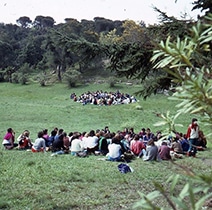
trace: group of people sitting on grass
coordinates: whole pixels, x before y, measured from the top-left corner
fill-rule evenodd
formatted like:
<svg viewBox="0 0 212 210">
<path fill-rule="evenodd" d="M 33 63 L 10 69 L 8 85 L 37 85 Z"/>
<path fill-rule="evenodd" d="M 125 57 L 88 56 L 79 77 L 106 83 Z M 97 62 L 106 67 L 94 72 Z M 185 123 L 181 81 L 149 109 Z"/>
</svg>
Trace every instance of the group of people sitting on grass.
<svg viewBox="0 0 212 210">
<path fill-rule="evenodd" d="M 71 94 L 70 97 L 72 99 L 76 102 L 79 102 L 83 104 L 83 105 L 90 104 L 102 106 L 103 105 L 112 105 L 125 104 L 134 103 L 137 101 L 135 97 L 130 95 L 131 94 L 126 94 L 122 93 L 118 90 L 115 92 L 109 92 L 100 90 L 100 91 L 91 92 L 89 91 L 86 93 L 84 93 L 79 96 L 78 96 L 74 93 Z"/>
<path fill-rule="evenodd" d="M 4 148 L 9 150 L 15 148 L 15 147 L 21 150 L 26 150 L 34 152 L 45 152 L 50 151 L 52 152 L 52 156 L 62 154 L 69 154 L 82 157 L 88 156 L 92 154 L 105 156 L 105 160 L 115 161 L 128 160 L 135 158 L 141 158 L 146 161 L 159 160 L 170 160 L 174 158 L 181 158 L 193 150 L 205 150 L 207 143 L 206 139 L 202 131 L 198 129 L 198 134 L 199 136 L 194 146 L 187 137 L 187 135 L 192 132 L 188 130 L 187 134 L 175 133 L 175 136 L 171 136 L 168 138 L 164 139 L 162 134 L 159 130 L 156 134 L 152 133 L 150 128 L 142 128 L 139 133 L 135 133 L 133 128 L 127 129 L 126 127 L 123 131 L 111 132 L 107 125 L 104 129 L 92 130 L 88 132 L 71 132 L 68 134 L 62 129 L 54 128 L 49 135 L 47 129 L 39 131 L 37 137 L 33 143 L 31 140 L 29 131 L 25 130 L 17 139 L 17 144 L 15 141 L 15 134 L 12 128 L 8 129 L 3 141 Z"/>
</svg>

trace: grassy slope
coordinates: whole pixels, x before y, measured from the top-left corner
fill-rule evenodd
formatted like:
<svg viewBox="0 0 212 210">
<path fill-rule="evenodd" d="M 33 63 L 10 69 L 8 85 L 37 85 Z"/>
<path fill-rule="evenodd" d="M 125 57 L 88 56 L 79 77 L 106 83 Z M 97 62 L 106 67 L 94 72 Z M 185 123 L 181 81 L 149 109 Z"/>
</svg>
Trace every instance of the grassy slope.
<svg viewBox="0 0 212 210">
<path fill-rule="evenodd" d="M 139 85 L 134 87 L 124 85 L 110 89 L 107 84 L 85 86 L 73 89 L 68 89 L 64 84 L 58 84 L 54 86 L 45 87 L 41 87 L 37 84 L 25 86 L 4 83 L 0 85 L 1 90 L 0 95 L 1 98 L 0 103 L 1 108 L 0 113 L 1 119 L 0 134 L 2 137 L 8 127 L 13 127 L 17 133 L 21 133 L 25 129 L 29 129 L 31 132 L 31 137 L 36 139 L 37 132 L 42 129 L 46 128 L 50 130 L 56 126 L 60 128 L 64 128 L 67 132 L 72 131 L 88 131 L 92 128 L 93 129 L 103 128 L 107 124 L 113 132 L 124 128 L 125 127 L 133 127 L 137 133 L 143 127 L 150 127 L 153 132 L 163 128 L 154 127 L 153 124 L 161 119 L 154 113 L 166 113 L 167 109 L 171 111 L 171 115 L 174 115 L 176 110 L 176 102 L 168 100 L 166 96 L 162 95 L 154 96 L 145 101 L 142 98 L 136 97 L 140 101 L 136 104 L 112 106 L 98 106 L 88 105 L 84 106 L 69 99 L 70 93 L 74 92 L 78 95 L 84 93 L 82 92 L 99 90 L 116 91 L 118 88 L 121 92 L 132 94 L 139 89 Z M 183 128 L 178 127 L 180 132 L 186 132 L 187 127 L 192 117 L 185 115 L 179 117 L 177 123 L 184 124 Z M 138 111 L 136 108 L 139 104 L 143 109 Z"/>
<path fill-rule="evenodd" d="M 152 181 L 157 181 L 164 184 L 164 180 L 170 175 L 179 172 L 170 162 L 152 163 L 146 163 L 139 159 L 134 160 L 130 164 L 134 170 L 134 173 L 122 174 L 117 170 L 118 163 L 97 160 L 100 157 L 92 156 L 85 158 L 77 158 L 67 155 L 56 157 L 51 157 L 50 153 L 42 154 L 32 154 L 31 152 L 19 151 L 9 151 L 1 150 L 0 153 L 0 186 L 1 190 L 0 199 L 0 209 L 94 209 L 132 209 L 132 205 L 139 199 L 138 191 L 149 192 L 153 190 Z M 21 86 L 10 84 L 0 84 L 0 94 L 1 98 L 0 103 L 0 133 L 2 138 L 8 127 L 13 127 L 16 131 L 17 135 L 25 129 L 29 129 L 34 140 L 38 131 L 44 128 L 51 130 L 55 126 L 64 128 L 66 132 L 73 131 L 88 131 L 91 129 L 103 128 L 107 124 L 113 132 L 126 127 L 134 127 L 137 133 L 142 127 L 150 127 L 154 132 L 160 128 L 154 128 L 153 123 L 160 120 L 155 114 L 155 112 L 165 112 L 170 109 L 173 113 L 176 109 L 174 103 L 169 101 L 166 97 L 161 95 L 152 97 L 146 101 L 139 98 L 139 104 L 143 107 L 142 111 L 135 108 L 137 104 L 102 107 L 90 105 L 83 106 L 70 100 L 69 97 L 70 93 L 74 92 L 78 95 L 89 90 L 105 90 L 110 91 L 107 85 L 94 85 L 82 87 L 75 89 L 68 89 L 62 84 L 43 88 L 36 85 Z M 188 157 L 178 161 L 179 164 L 188 165 L 200 173 L 211 173 L 211 169 L 203 163 L 204 158 L 211 158 L 210 150 L 198 154 L 200 158 L 194 159 Z M 131 94 L 139 89 L 139 87 L 120 87 L 113 88 L 114 92 L 117 88 L 122 92 Z M 190 121 L 190 117 L 185 116 L 181 116 L 177 122 L 183 124 L 182 133 L 186 130 L 187 125 Z M 159 201 L 160 206 L 165 205 L 163 201 Z"/>
</svg>

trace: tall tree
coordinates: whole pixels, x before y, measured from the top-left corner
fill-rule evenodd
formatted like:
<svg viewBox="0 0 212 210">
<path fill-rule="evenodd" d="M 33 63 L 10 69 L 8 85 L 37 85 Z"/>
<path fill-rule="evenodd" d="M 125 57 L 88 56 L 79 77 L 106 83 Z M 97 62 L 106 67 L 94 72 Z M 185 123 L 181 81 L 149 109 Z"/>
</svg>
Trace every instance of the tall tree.
<svg viewBox="0 0 212 210">
<path fill-rule="evenodd" d="M 25 16 L 24 16 L 20 17 L 20 18 L 16 20 L 17 24 L 24 28 L 26 28 L 30 26 L 32 22 L 32 21 L 29 17 Z"/>
<path fill-rule="evenodd" d="M 34 19 L 33 25 L 38 28 L 47 28 L 45 27 L 49 28 L 47 27 L 51 28 L 53 27 L 55 22 L 53 18 L 49 16 L 44 16 L 38 15 L 40 16 L 36 16 L 35 21 Z"/>
<path fill-rule="evenodd" d="M 176 92 L 173 96 L 173 99 L 179 100 L 179 104 L 180 110 L 178 110 L 182 113 L 189 113 L 194 114 L 201 113 L 206 122 L 210 123 L 212 125 L 212 80 L 211 71 L 212 73 L 212 65 L 211 67 L 212 58 L 210 53 L 207 52 L 211 50 L 210 46 L 212 42 L 212 14 L 209 14 L 206 18 L 207 23 L 203 24 L 199 21 L 196 25 L 192 27 L 191 31 L 191 35 L 184 38 L 185 39 L 176 38 L 178 40 L 171 42 L 169 36 L 165 42 L 161 41 L 160 45 L 160 49 L 155 51 L 153 56 L 152 61 L 156 63 L 154 68 L 160 68 L 172 75 L 174 81 L 181 85 L 176 88 Z"/>
<path fill-rule="evenodd" d="M 95 28 L 95 32 L 99 33 L 104 32 L 108 32 L 114 29 L 115 27 L 113 21 L 111 20 L 100 17 L 96 17 L 94 18 Z"/>
</svg>

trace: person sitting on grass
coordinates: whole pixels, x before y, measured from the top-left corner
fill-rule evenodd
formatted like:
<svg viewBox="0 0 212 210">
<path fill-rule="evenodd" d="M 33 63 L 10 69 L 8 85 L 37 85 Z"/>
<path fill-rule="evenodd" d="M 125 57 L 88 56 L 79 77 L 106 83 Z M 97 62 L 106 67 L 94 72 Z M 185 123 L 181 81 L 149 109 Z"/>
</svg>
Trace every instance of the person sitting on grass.
<svg viewBox="0 0 212 210">
<path fill-rule="evenodd" d="M 140 138 L 142 138 L 143 140 L 143 138 L 146 134 L 146 129 L 144 128 L 142 128 L 139 133 Z"/>
<path fill-rule="evenodd" d="M 77 154 L 84 151 L 83 141 L 79 139 L 81 135 L 79 132 L 74 132 L 72 137 L 71 146 L 70 151 L 71 149 L 71 155 L 76 156 L 77 156 Z"/>
<path fill-rule="evenodd" d="M 168 146 L 167 142 L 163 141 L 161 144 L 161 146 L 159 148 L 159 155 L 162 160 L 171 160 L 171 158 L 170 151 L 171 151 L 169 146 Z"/>
<path fill-rule="evenodd" d="M 107 160 L 112 161 L 120 161 L 121 159 L 121 154 L 122 156 L 120 141 L 117 137 L 113 137 L 112 140 L 111 144 L 108 145 L 108 150 L 110 151 L 106 154 Z"/>
<path fill-rule="evenodd" d="M 43 132 L 43 138 L 45 141 L 47 147 L 47 143 L 49 138 L 48 129 L 44 129 Z"/>
<path fill-rule="evenodd" d="M 184 153 L 186 153 L 188 151 L 189 147 L 189 142 L 187 138 L 186 139 L 186 134 L 180 133 L 179 134 L 179 142 L 180 142 Z"/>
<path fill-rule="evenodd" d="M 58 140 L 60 136 L 61 135 L 62 135 L 64 130 L 62 129 L 64 128 L 62 128 L 58 130 L 56 135 L 55 136 L 54 140 Z"/>
<path fill-rule="evenodd" d="M 45 140 L 43 138 L 43 131 L 39 131 L 37 137 L 38 137 L 35 141 L 33 145 L 31 150 L 33 151 L 31 152 L 45 152 L 46 150 Z"/>
<path fill-rule="evenodd" d="M 22 134 L 17 138 L 18 144 L 18 148 L 22 150 L 31 149 L 32 145 L 33 145 L 31 141 L 29 136 L 30 132 L 28 130 L 24 130 Z"/>
<path fill-rule="evenodd" d="M 154 144 L 154 140 L 152 139 L 150 139 L 147 143 L 146 148 L 146 152 L 143 156 L 143 160 L 146 161 L 154 161 L 158 160 L 159 155 L 158 151 L 158 147 Z"/>
<path fill-rule="evenodd" d="M 171 144 L 171 150 L 178 154 L 184 154 L 181 143 L 180 142 L 178 139 L 179 138 L 174 137 L 173 139 L 172 137 Z"/>
<path fill-rule="evenodd" d="M 154 138 L 154 134 L 152 133 L 150 128 L 148 128 L 146 129 L 146 133 L 147 134 L 143 135 L 143 142 L 146 146 L 147 144 L 147 143 L 149 140 Z"/>
<path fill-rule="evenodd" d="M 48 147 L 49 149 L 50 151 L 51 149 L 50 148 L 52 147 L 52 142 L 53 144 L 56 134 L 57 136 L 57 131 L 56 130 L 52 130 L 51 133 L 51 134 L 48 139 L 48 140 L 45 141 L 47 149 Z"/>
<path fill-rule="evenodd" d="M 146 147 L 142 141 L 140 141 L 140 138 L 138 134 L 136 134 L 133 139 L 130 143 L 130 149 L 133 154 L 139 158 L 142 157 L 145 152 Z"/>
<path fill-rule="evenodd" d="M 95 154 L 95 151 L 99 150 L 98 149 L 98 137 L 96 135 L 94 130 L 91 130 L 89 133 L 88 137 L 86 141 L 87 153 L 90 154 Z"/>
<path fill-rule="evenodd" d="M 65 153 L 69 153 L 70 146 L 69 137 L 68 137 L 66 132 L 64 132 L 63 135 L 63 139 L 64 151 Z"/>
<path fill-rule="evenodd" d="M 205 136 L 202 130 L 199 130 L 199 137 L 197 141 L 197 150 L 199 151 L 203 151 L 207 148 L 206 144 L 207 146 L 207 141 Z"/>
<path fill-rule="evenodd" d="M 51 156 L 59 154 L 63 154 L 66 153 L 66 147 L 64 145 L 64 139 L 63 141 L 64 137 L 64 134 L 60 134 L 60 136 L 56 139 L 54 141 L 52 145 L 52 152 L 55 154 L 51 154 L 53 155 Z"/>
<path fill-rule="evenodd" d="M 7 131 L 7 132 L 4 137 L 3 140 L 3 142 L 2 143 L 5 148 L 6 149 L 10 150 L 13 149 L 13 148 L 18 146 L 18 144 L 14 142 L 15 140 L 15 133 L 12 128 L 8 128 Z"/>
</svg>

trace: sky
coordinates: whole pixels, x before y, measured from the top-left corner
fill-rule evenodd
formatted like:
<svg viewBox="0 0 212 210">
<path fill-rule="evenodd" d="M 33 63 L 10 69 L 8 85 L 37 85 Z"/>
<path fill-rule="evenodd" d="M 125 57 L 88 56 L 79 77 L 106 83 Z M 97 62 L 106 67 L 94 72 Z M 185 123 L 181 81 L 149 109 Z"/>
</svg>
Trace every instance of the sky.
<svg viewBox="0 0 212 210">
<path fill-rule="evenodd" d="M 73 18 L 79 21 L 83 19 L 89 20 L 93 20 L 94 17 L 101 17 L 112 20 L 133 20 L 136 22 L 144 21 L 146 25 L 151 24 L 158 23 L 158 13 L 153 10 L 152 6 L 155 6 L 170 16 L 181 17 L 185 12 L 188 16 L 188 18 L 192 18 L 196 19 L 197 15 L 200 11 L 191 12 L 192 4 L 193 0 L 177 0 L 177 4 L 174 0 L 0 0 L 0 23 L 4 23 L 6 24 L 10 23 L 15 24 L 17 19 L 23 16 L 27 16 L 34 22 L 35 17 L 39 15 L 52 17 L 56 22 L 56 24 L 63 23 L 65 18 Z"/>
</svg>

